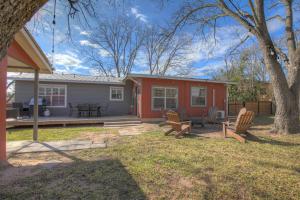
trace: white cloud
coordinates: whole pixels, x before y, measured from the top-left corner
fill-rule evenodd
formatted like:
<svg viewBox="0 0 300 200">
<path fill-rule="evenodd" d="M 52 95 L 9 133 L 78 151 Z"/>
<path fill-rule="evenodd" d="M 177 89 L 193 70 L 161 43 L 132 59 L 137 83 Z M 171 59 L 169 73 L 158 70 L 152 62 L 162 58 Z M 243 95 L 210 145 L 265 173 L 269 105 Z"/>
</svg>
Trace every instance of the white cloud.
<svg viewBox="0 0 300 200">
<path fill-rule="evenodd" d="M 56 53 L 54 57 L 54 64 L 55 70 L 56 72 L 65 73 L 79 73 L 83 70 L 87 70 L 90 68 L 86 66 L 83 66 L 83 59 L 80 59 L 78 55 L 76 53 L 69 51 L 64 52 L 66 53 Z"/>
<path fill-rule="evenodd" d="M 81 40 L 79 41 L 80 45 L 84 46 L 88 46 L 94 48 L 100 48 L 98 44 L 91 43 L 90 41 L 86 40 Z"/>
<path fill-rule="evenodd" d="M 131 9 L 131 15 L 132 13 L 135 17 L 143 22 L 147 23 L 148 21 L 147 16 L 141 13 L 140 12 L 137 8 L 133 7 Z"/>
<path fill-rule="evenodd" d="M 104 49 L 100 48 L 100 51 L 99 49 L 98 54 L 102 57 L 109 57 L 110 55 L 110 53 Z"/>
<path fill-rule="evenodd" d="M 78 57 L 73 55 L 69 53 L 68 54 L 60 53 L 56 53 L 54 57 L 55 63 L 55 64 L 64 66 L 73 67 L 77 67 L 81 65 L 82 63 L 82 62 Z"/>
<path fill-rule="evenodd" d="M 81 30 L 80 35 L 84 35 L 89 36 L 91 33 L 87 31 L 82 31 Z"/>
</svg>

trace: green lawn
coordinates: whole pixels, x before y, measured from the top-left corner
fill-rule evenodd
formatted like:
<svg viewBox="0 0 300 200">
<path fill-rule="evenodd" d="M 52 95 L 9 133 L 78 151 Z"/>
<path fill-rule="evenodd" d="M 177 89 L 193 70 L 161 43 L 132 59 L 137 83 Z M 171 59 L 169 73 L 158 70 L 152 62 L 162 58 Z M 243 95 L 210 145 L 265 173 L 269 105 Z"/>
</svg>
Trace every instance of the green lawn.
<svg viewBox="0 0 300 200">
<path fill-rule="evenodd" d="M 49 141 L 66 140 L 73 139 L 80 136 L 82 133 L 91 132 L 101 132 L 105 130 L 103 127 L 91 126 L 93 127 L 82 126 L 84 127 L 68 127 L 64 128 L 60 127 L 50 128 L 39 128 L 39 132 L 38 134 L 39 140 L 40 142 Z M 18 128 L 20 129 L 9 129 L 7 132 L 7 140 L 10 141 L 28 140 L 32 140 L 32 137 L 33 133 L 32 128 L 28 128 L 24 129 Z"/>
<path fill-rule="evenodd" d="M 246 144 L 242 144 L 232 139 L 195 137 L 191 136 L 176 140 L 173 136 L 165 136 L 160 132 L 152 132 L 132 137 L 123 137 L 116 141 L 112 146 L 105 149 L 94 149 L 71 152 L 60 154 L 30 154 L 30 157 L 37 158 L 47 157 L 47 161 L 64 156 L 74 160 L 70 163 L 60 164 L 55 167 L 47 169 L 35 167 L 24 167 L 24 170 L 39 170 L 31 176 L 4 183 L 0 181 L 0 198 L 5 199 L 143 199 L 270 199 L 287 199 L 300 199 L 300 135 L 280 136 L 271 137 L 254 131 Z M 18 155 L 16 159 L 26 155 Z"/>
</svg>

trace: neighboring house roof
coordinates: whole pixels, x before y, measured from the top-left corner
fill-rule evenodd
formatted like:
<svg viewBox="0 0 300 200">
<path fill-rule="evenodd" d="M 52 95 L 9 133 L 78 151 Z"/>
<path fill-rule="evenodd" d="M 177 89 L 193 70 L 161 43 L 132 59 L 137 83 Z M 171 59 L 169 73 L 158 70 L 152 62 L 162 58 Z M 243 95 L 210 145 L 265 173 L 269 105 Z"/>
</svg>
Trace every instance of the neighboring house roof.
<svg viewBox="0 0 300 200">
<path fill-rule="evenodd" d="M 229 84 L 233 84 L 233 83 L 225 81 L 212 80 L 206 79 L 193 78 L 189 77 L 171 76 L 163 76 L 157 75 L 141 74 L 137 74 L 131 73 L 125 78 L 149 78 L 164 79 L 177 80 L 192 81 L 201 82 L 216 83 Z"/>
<path fill-rule="evenodd" d="M 8 72 L 33 72 L 33 69 L 38 69 L 40 73 L 45 73 L 49 74 L 52 73 L 52 68 L 50 62 L 33 37 L 30 33 L 26 28 L 22 28 L 20 31 L 15 34 L 14 38 L 7 51 L 8 59 Z"/>
<path fill-rule="evenodd" d="M 202 82 L 215 83 L 228 84 L 232 84 L 232 83 L 224 81 L 211 80 L 207 79 L 202 79 L 185 77 L 171 76 L 160 76 L 156 75 L 138 74 L 130 74 L 125 78 L 110 77 L 96 76 L 81 75 L 71 74 L 61 74 L 56 73 L 52 74 L 41 74 L 39 78 L 40 81 L 54 82 L 75 83 L 82 83 L 103 84 L 125 84 L 125 80 L 135 78 L 153 78 L 160 79 L 181 80 L 189 81 Z M 8 79 L 13 80 L 33 81 L 34 77 L 34 74 L 30 73 L 20 73 L 22 74 L 18 74 L 8 75 Z"/>
<path fill-rule="evenodd" d="M 124 83 L 122 78 L 111 77 L 93 76 L 80 75 L 70 74 L 61 74 L 55 73 L 53 74 L 40 74 L 39 79 L 41 81 L 53 82 L 74 83 L 81 83 L 102 84 L 119 84 L 117 85 L 124 84 Z M 23 74 L 18 74 L 8 75 L 8 79 L 13 80 L 33 81 L 34 77 L 34 74 L 30 73 L 21 73 Z"/>
</svg>

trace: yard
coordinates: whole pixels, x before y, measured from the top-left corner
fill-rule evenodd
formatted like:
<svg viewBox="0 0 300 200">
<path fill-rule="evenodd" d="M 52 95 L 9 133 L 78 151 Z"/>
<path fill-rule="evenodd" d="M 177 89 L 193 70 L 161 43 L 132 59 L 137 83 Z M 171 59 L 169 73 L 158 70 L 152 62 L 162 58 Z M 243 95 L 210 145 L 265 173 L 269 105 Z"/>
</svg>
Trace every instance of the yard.
<svg viewBox="0 0 300 200">
<path fill-rule="evenodd" d="M 116 199 L 300 199 L 300 135 L 280 136 L 272 136 L 266 134 L 273 118 L 262 117 L 257 119 L 246 144 L 241 144 L 231 138 L 225 140 L 220 137 L 205 137 L 205 135 L 191 135 L 181 139 L 176 139 L 172 136 L 164 136 L 160 130 L 149 131 L 141 135 L 122 137 L 111 141 L 111 145 L 107 148 L 65 152 L 20 154 L 15 155 L 9 159 L 11 166 L 0 169 L 0 199 Z M 75 127 L 58 129 L 63 133 L 75 134 L 78 138 L 83 131 L 104 133 L 102 127 Z M 55 128 L 40 131 L 42 136 L 44 131 L 44 140 L 53 140 L 51 131 L 57 133 Z M 9 140 L 16 140 L 25 137 L 17 134 L 25 130 L 14 130 L 8 135 Z"/>
</svg>

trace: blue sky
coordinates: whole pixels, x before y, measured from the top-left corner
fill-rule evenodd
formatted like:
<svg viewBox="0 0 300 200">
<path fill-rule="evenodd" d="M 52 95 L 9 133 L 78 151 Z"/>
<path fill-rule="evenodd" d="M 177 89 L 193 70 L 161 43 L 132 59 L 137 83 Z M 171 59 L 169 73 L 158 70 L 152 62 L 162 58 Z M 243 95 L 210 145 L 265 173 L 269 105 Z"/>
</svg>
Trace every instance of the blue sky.
<svg viewBox="0 0 300 200">
<path fill-rule="evenodd" d="M 187 64 L 192 68 L 190 76 L 205 78 L 210 78 L 213 71 L 224 66 L 224 55 L 229 49 L 240 41 L 236 34 L 243 35 L 247 34 L 246 30 L 231 20 L 224 20 L 219 23 L 216 37 L 218 42 L 215 44 L 213 39 L 209 39 L 205 41 L 201 38 L 195 30 L 195 26 L 186 26 L 182 31 L 186 32 L 195 36 L 195 40 L 191 46 L 188 55 L 189 61 Z M 67 31 L 67 19 L 66 15 L 67 11 L 63 0 L 58 0 L 56 14 L 54 66 L 57 72 L 83 74 L 90 74 L 94 75 L 94 72 L 84 58 L 80 53 L 80 46 L 86 45 L 86 37 L 92 30 L 85 28 L 76 20 L 71 20 L 71 28 L 72 40 L 66 35 Z M 165 26 L 172 20 L 173 14 L 180 6 L 180 1 L 170 1 L 162 8 L 160 1 L 142 0 L 125 0 L 125 5 L 120 7 L 120 11 L 111 9 L 106 5 L 105 1 L 99 1 L 96 10 L 99 15 L 108 18 L 113 17 L 116 12 L 123 12 L 139 20 L 146 25 L 157 24 L 161 26 Z M 51 23 L 54 3 L 50 0 L 32 19 L 27 26 L 43 50 L 52 62 L 52 27 Z M 268 25 L 270 31 L 274 37 L 278 37 L 283 27 L 283 23 L 274 18 Z M 145 73 L 147 67 L 143 63 L 143 57 L 140 55 L 132 71 L 138 73 Z"/>
</svg>

